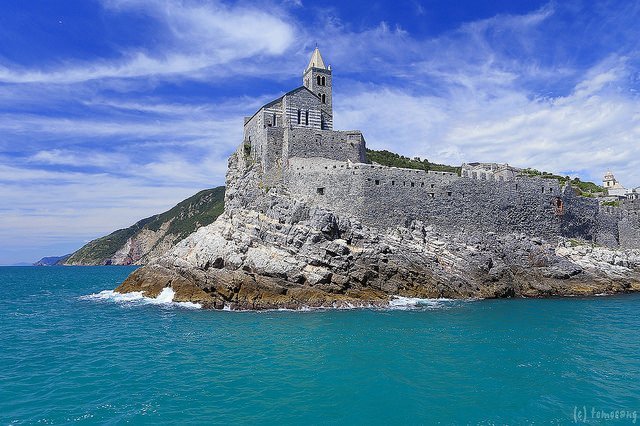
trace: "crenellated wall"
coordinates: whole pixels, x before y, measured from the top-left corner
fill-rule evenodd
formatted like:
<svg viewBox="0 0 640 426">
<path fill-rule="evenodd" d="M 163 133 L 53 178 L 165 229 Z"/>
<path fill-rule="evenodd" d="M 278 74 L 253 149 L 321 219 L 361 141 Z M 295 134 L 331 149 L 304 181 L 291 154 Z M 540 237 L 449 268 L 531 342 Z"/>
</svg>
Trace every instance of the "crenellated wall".
<svg viewBox="0 0 640 426">
<path fill-rule="evenodd" d="M 577 196 L 569 186 L 561 188 L 556 180 L 520 176 L 509 182 L 474 180 L 447 173 L 395 168 L 366 164 L 359 164 L 316 158 L 310 159 L 294 158 L 289 160 L 284 183 L 290 194 L 297 198 L 356 218 L 367 225 L 387 228 L 407 225 L 411 221 L 417 219 L 443 230 L 456 231 L 510 233 L 515 232 L 557 241 L 559 237 L 580 239 L 608 246 L 638 247 L 640 242 L 640 228 L 637 217 L 624 213 L 608 213 L 600 210 L 597 200 Z M 630 219 L 620 221 L 623 215 Z"/>
</svg>

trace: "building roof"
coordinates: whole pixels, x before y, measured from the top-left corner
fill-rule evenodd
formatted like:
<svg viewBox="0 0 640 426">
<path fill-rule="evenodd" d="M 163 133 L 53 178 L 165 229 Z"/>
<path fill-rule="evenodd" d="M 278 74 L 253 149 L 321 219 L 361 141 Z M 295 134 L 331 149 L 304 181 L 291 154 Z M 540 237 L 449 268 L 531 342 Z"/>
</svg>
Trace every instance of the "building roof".
<svg viewBox="0 0 640 426">
<path fill-rule="evenodd" d="M 309 63 L 306 69 L 305 70 L 305 74 L 310 68 L 314 68 L 327 69 L 320 53 L 319 49 L 316 47 L 312 55 Z"/>
</svg>

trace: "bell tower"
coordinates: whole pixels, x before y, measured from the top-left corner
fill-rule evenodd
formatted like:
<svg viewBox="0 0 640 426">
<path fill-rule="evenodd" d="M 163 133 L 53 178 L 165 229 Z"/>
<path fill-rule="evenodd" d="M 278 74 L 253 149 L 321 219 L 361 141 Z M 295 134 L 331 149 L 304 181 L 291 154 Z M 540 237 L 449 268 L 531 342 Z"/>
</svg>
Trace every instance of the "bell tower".
<svg viewBox="0 0 640 426">
<path fill-rule="evenodd" d="M 316 47 L 312 55 L 309 63 L 303 74 L 303 85 L 318 97 L 321 102 L 321 109 L 323 117 L 323 128 L 332 129 L 332 78 L 331 67 L 326 67 L 318 48 Z"/>
</svg>

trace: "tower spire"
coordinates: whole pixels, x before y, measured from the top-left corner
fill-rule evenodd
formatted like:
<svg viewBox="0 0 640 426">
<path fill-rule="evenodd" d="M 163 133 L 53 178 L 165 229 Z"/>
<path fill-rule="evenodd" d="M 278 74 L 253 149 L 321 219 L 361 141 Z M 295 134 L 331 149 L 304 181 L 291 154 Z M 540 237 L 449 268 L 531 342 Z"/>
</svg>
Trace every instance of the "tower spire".
<svg viewBox="0 0 640 426">
<path fill-rule="evenodd" d="M 317 44 L 313 52 L 309 63 L 306 69 L 305 70 L 305 74 L 309 69 L 314 68 L 327 69 L 317 46 Z"/>
</svg>

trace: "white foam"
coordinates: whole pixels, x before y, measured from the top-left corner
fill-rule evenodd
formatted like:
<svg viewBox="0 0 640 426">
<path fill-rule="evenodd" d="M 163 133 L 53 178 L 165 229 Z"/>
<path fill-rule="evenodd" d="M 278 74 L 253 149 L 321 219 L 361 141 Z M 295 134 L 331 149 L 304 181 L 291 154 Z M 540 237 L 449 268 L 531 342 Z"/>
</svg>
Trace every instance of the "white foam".
<svg viewBox="0 0 640 426">
<path fill-rule="evenodd" d="M 393 296 L 389 302 L 389 309 L 403 310 L 416 309 L 437 309 L 448 308 L 454 300 L 443 298 L 435 299 L 417 298 L 397 296 Z"/>
<path fill-rule="evenodd" d="M 80 297 L 81 300 L 104 301 L 112 301 L 120 304 L 141 305 L 151 304 L 156 305 L 160 305 L 170 307 L 175 306 L 192 309 L 201 309 L 201 304 L 189 302 L 172 302 L 175 295 L 174 289 L 166 286 L 156 298 L 151 298 L 143 296 L 142 292 L 119 293 L 112 290 L 106 290 L 96 293 Z"/>
</svg>

